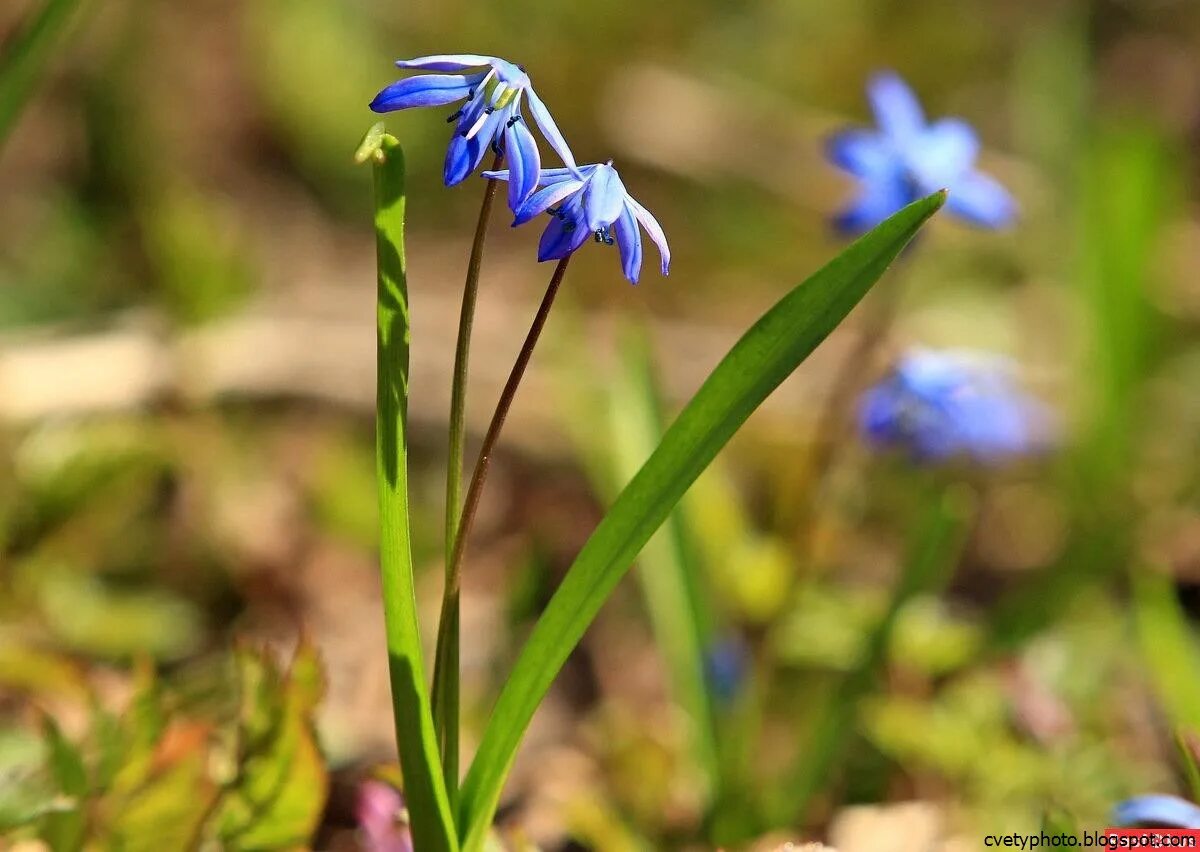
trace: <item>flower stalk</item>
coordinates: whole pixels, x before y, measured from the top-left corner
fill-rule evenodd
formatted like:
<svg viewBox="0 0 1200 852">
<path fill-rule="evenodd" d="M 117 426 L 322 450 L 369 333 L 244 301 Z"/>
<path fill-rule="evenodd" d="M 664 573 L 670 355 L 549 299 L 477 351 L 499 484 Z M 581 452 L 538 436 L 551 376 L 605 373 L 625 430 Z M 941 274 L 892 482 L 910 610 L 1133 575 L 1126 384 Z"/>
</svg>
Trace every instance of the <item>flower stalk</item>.
<svg viewBox="0 0 1200 852">
<path fill-rule="evenodd" d="M 462 563 L 466 545 L 477 511 L 493 453 L 509 411 L 561 285 L 570 259 L 569 255 L 558 262 L 501 395 L 484 438 L 468 488 L 457 526 L 457 535 L 448 560 L 436 648 L 433 686 L 435 699 L 443 709 L 443 716 L 447 717 L 451 707 L 455 724 L 458 718 L 459 672 L 459 619 Z M 451 748 L 443 748 L 443 754 L 453 754 L 457 759 L 458 741 L 458 725 L 443 728 L 444 740 Z"/>
<path fill-rule="evenodd" d="M 453 370 L 450 411 L 445 516 L 445 561 L 447 573 L 446 589 L 450 588 L 449 576 L 461 514 L 462 486 L 466 427 L 465 414 L 470 347 L 486 233 L 499 183 L 496 179 L 487 179 L 464 284 Z M 447 634 L 446 666 L 435 670 L 432 699 L 432 709 L 446 784 L 452 799 L 457 788 L 459 759 L 458 746 L 459 702 L 458 698 L 459 634 L 456 606 L 452 623 L 440 629 Z M 503 152 L 496 152 L 492 168 L 499 169 L 503 159 Z"/>
</svg>

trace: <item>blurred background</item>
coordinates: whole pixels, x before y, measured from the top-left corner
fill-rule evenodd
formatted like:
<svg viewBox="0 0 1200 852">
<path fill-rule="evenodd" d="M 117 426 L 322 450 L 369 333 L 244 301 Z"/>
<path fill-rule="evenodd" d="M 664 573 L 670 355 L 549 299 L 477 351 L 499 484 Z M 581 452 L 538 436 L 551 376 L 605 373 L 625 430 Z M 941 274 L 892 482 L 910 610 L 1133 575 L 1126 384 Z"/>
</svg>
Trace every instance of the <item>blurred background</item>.
<svg viewBox="0 0 1200 852">
<path fill-rule="evenodd" d="M 995 234 L 939 218 L 854 315 L 749 422 L 606 607 L 539 712 L 510 783 L 500 822 L 512 848 L 624 850 L 734 848 L 815 837 L 848 851 L 981 849 L 983 832 L 1103 825 L 1114 802 L 1148 790 L 1194 795 L 1193 725 L 1200 731 L 1200 658 L 1192 634 L 1200 599 L 1200 229 L 1194 188 L 1200 132 L 1200 6 L 1190 0 L 741 0 L 667 0 L 641 4 L 348 0 L 88 0 L 72 5 L 0 156 L 0 822 L 30 848 L 77 849 L 84 835 L 129 848 L 187 848 L 220 817 L 222 848 L 357 848 L 354 801 L 361 779 L 394 756 L 378 587 L 372 417 L 374 264 L 369 170 L 352 163 L 374 93 L 397 77 L 392 59 L 444 52 L 494 53 L 524 64 L 582 161 L 615 160 L 629 189 L 663 222 L 675 255 L 669 279 L 650 261 L 637 288 L 624 283 L 614 250 L 581 250 L 503 438 L 467 562 L 464 597 L 464 719 L 468 752 L 528 628 L 613 495 L 653 445 L 655 423 L 675 412 L 748 324 L 845 244 L 828 225 L 853 188 L 822 156 L 832 130 L 870 122 L 863 85 L 875 70 L 894 68 L 915 87 L 931 116 L 963 116 L 985 140 L 981 164 L 1019 199 L 1021 223 Z M 440 589 L 446 415 L 460 292 L 483 180 L 441 187 L 447 126 L 432 109 L 387 116 L 409 159 L 408 255 L 414 322 L 412 485 L 424 629 L 433 631 Z M 983 348 L 1013 358 L 1030 390 L 1055 410 L 1056 451 L 997 469 L 923 467 L 864 448 L 852 430 L 854 398 L 907 345 Z M 536 228 L 511 229 L 497 209 L 485 261 L 467 405 L 477 442 L 551 270 L 534 262 Z M 0 9 L 0 67 L 11 52 L 42 3 L 7 0 Z M 708 661 L 706 682 L 687 686 L 685 633 Z M 684 625 L 662 581 L 691 577 Z M 253 757 L 296 780 L 271 787 Z M 894 321 L 877 323 L 881 298 L 895 303 Z M 65 794 L 89 801 L 86 815 L 63 805 Z"/>
</svg>

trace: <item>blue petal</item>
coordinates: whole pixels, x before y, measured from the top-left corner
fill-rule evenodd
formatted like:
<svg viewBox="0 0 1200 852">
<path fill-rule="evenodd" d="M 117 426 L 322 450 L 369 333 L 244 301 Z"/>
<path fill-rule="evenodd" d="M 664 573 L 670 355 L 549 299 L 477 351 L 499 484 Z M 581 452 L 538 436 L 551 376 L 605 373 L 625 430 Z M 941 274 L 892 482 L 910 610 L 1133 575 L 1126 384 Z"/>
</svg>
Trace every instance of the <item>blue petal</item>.
<svg viewBox="0 0 1200 852">
<path fill-rule="evenodd" d="M 634 199 L 633 197 L 626 195 L 625 200 L 626 205 L 660 251 L 661 273 L 664 277 L 669 274 L 671 255 L 664 231 L 654 216 Z"/>
<path fill-rule="evenodd" d="M 562 259 L 579 248 L 590 235 L 583 220 L 581 208 L 576 198 L 561 211 L 561 215 L 553 217 L 539 240 L 538 260 Z"/>
<path fill-rule="evenodd" d="M 925 122 L 924 114 L 919 102 L 910 87 L 895 72 L 884 72 L 873 77 L 868 85 L 868 96 L 879 127 L 887 134 L 899 140 L 909 139 L 921 131 Z"/>
<path fill-rule="evenodd" d="M 946 205 L 947 210 L 974 224 L 989 228 L 1000 228 L 1013 223 L 1017 214 L 1017 204 L 1004 187 L 992 178 L 980 172 L 970 172 L 956 180 L 950 187 Z"/>
<path fill-rule="evenodd" d="M 548 109 L 532 87 L 526 89 L 530 110 L 534 120 L 549 145 L 567 167 L 578 176 L 578 168 L 573 154 Z"/>
<path fill-rule="evenodd" d="M 508 181 L 510 178 L 510 174 L 508 169 L 503 169 L 501 170 L 487 170 L 482 172 L 481 176 L 488 179 L 495 179 L 504 181 Z"/>
<path fill-rule="evenodd" d="M 622 212 L 626 195 L 625 189 L 615 169 L 610 166 L 602 166 L 589 178 L 583 191 L 583 203 L 587 228 L 593 232 L 613 224 Z"/>
<path fill-rule="evenodd" d="M 878 133 L 860 130 L 851 130 L 837 134 L 829 139 L 827 145 L 827 155 L 833 164 L 859 177 L 869 177 L 888 172 L 895 168 L 896 160 L 892 147 Z"/>
<path fill-rule="evenodd" d="M 513 225 L 514 227 L 525 223 L 543 213 L 549 208 L 576 192 L 583 186 L 583 182 L 578 180 L 570 180 L 555 182 L 550 184 L 532 194 L 525 202 L 516 213 Z"/>
<path fill-rule="evenodd" d="M 1117 825 L 1150 825 L 1189 829 L 1200 828 L 1200 808 L 1190 802 L 1174 796 L 1158 794 L 1136 797 L 1120 803 L 1114 808 L 1113 819 Z"/>
<path fill-rule="evenodd" d="M 510 209 L 517 213 L 521 206 L 532 194 L 536 188 L 540 172 L 540 156 L 535 140 L 518 116 L 513 115 L 519 120 L 514 121 L 510 118 L 505 132 L 505 151 L 509 164 L 508 201 Z"/>
<path fill-rule="evenodd" d="M 890 175 L 885 177 L 864 182 L 858 196 L 852 205 L 835 218 L 834 223 L 839 231 L 850 234 L 862 233 L 874 227 L 915 199 L 911 190 L 900 176 Z"/>
<path fill-rule="evenodd" d="M 940 174 L 948 176 L 946 180 L 970 170 L 978 156 L 980 145 L 977 134 L 968 123 L 960 119 L 949 118 L 937 121 L 921 134 L 919 145 L 913 145 L 911 156 L 917 158 L 913 168 L 920 173 Z"/>
<path fill-rule="evenodd" d="M 444 166 L 444 185 L 453 186 L 461 182 L 477 169 L 487 152 L 493 139 L 501 117 L 494 113 L 488 116 L 479 132 L 469 138 L 464 137 L 461 133 L 456 132 L 450 142 Z"/>
<path fill-rule="evenodd" d="M 494 57 L 471 54 L 448 54 L 446 55 L 432 55 L 420 57 L 409 60 L 400 60 L 395 63 L 397 67 L 408 69 L 422 69 L 434 71 L 453 72 L 465 70 L 471 68 L 491 65 L 495 61 Z"/>
<path fill-rule="evenodd" d="M 542 169 L 539 178 L 539 185 L 547 185 L 553 183 L 570 180 L 578 180 L 585 179 L 593 173 L 600 166 L 593 164 L 574 169 L 568 168 L 560 168 Z"/>
<path fill-rule="evenodd" d="M 640 232 L 634 214 L 626 203 L 614 224 L 614 234 L 620 253 L 624 275 L 631 283 L 636 284 L 638 280 L 642 263 L 643 250 Z"/>
<path fill-rule="evenodd" d="M 479 75 L 472 76 L 454 75 L 437 75 L 432 74 L 417 76 L 398 81 L 383 89 L 369 105 L 374 112 L 384 112 L 416 107 L 434 106 L 448 104 L 467 97 Z"/>
</svg>

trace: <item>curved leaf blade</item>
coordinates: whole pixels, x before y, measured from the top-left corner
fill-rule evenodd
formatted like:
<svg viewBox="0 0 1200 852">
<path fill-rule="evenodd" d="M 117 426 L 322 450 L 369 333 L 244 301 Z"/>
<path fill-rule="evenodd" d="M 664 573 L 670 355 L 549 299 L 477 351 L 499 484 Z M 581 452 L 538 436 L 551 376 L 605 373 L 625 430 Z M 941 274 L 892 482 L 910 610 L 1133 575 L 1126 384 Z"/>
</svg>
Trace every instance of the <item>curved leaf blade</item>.
<svg viewBox="0 0 1200 852">
<path fill-rule="evenodd" d="M 405 164 L 398 140 L 373 129 L 360 147 L 356 159 L 374 162 L 375 208 L 378 282 L 377 295 L 377 445 L 376 460 L 380 513 L 380 563 L 385 624 L 398 751 L 414 838 L 419 848 L 431 852 L 457 852 L 457 841 L 447 790 L 442 776 L 429 699 L 425 686 L 412 564 L 407 462 L 407 417 L 410 329 L 404 241 L 405 193 Z"/>
<path fill-rule="evenodd" d="M 527 726 L 556 675 L 619 580 L 692 483 L 751 414 L 850 312 L 927 220 L 946 200 L 942 191 L 906 207 L 860 239 L 771 308 L 729 351 L 666 433 L 655 451 L 619 496 L 575 560 L 534 629 L 498 699 L 461 792 L 458 823 L 464 851 L 481 849 L 501 795 L 502 787 Z"/>
</svg>

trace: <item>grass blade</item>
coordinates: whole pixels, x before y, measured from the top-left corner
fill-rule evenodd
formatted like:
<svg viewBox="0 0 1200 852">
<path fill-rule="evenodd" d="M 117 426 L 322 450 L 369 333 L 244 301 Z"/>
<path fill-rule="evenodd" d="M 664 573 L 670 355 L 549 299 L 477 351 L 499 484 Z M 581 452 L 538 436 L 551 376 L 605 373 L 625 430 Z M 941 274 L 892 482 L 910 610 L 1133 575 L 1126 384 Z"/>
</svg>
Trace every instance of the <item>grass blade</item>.
<svg viewBox="0 0 1200 852">
<path fill-rule="evenodd" d="M 410 330 L 404 247 L 405 186 L 404 158 L 398 142 L 376 125 L 367 135 L 356 159 L 374 161 L 375 213 L 378 274 L 377 335 L 377 475 L 380 505 L 380 555 L 383 600 L 398 751 L 416 848 L 433 852 L 451 852 L 458 847 L 447 791 L 442 774 L 429 699 L 426 691 L 414 589 L 408 496 L 406 440 Z"/>
<path fill-rule="evenodd" d="M 47 66 L 55 45 L 64 33 L 80 0 L 47 0 L 29 23 L 0 53 L 0 146 L 14 127 L 17 118 Z"/>
<path fill-rule="evenodd" d="M 623 491 L 581 551 L 533 631 L 501 693 L 461 791 L 459 826 L 465 850 L 480 850 L 499 800 L 502 787 L 525 731 L 550 684 L 621 577 L 690 486 L 756 408 L 850 312 L 930 216 L 945 202 L 944 191 L 910 205 L 858 241 L 774 306 L 732 348 L 669 429 L 655 451 Z"/>
<path fill-rule="evenodd" d="M 924 518 L 918 525 L 898 583 L 893 590 L 885 613 L 869 634 L 862 654 L 856 665 L 826 700 L 788 781 L 780 791 L 777 819 L 787 823 L 803 824 L 808 807 L 830 781 L 830 774 L 854 733 L 859 702 L 875 685 L 884 666 L 896 623 L 905 606 L 920 594 L 938 591 L 948 580 L 959 559 L 973 509 L 973 495 L 951 489 L 930 497 Z"/>
<path fill-rule="evenodd" d="M 1200 651 L 1192 628 L 1168 575 L 1146 568 L 1132 571 L 1133 601 L 1133 614 L 1143 662 L 1154 690 L 1172 726 L 1193 730 L 1200 729 Z"/>
<path fill-rule="evenodd" d="M 713 709 L 706 680 L 705 652 L 710 640 L 710 619 L 703 596 L 692 543 L 682 509 L 678 507 L 644 546 L 637 573 L 655 637 L 669 672 L 674 696 L 689 718 L 693 727 L 690 744 L 698 766 L 706 773 L 711 795 L 719 785 L 719 765 Z M 627 332 L 620 348 L 623 354 L 622 369 L 612 385 L 610 398 L 613 491 L 633 478 L 664 436 L 663 407 L 653 368 L 649 343 L 644 328 Z"/>
</svg>

